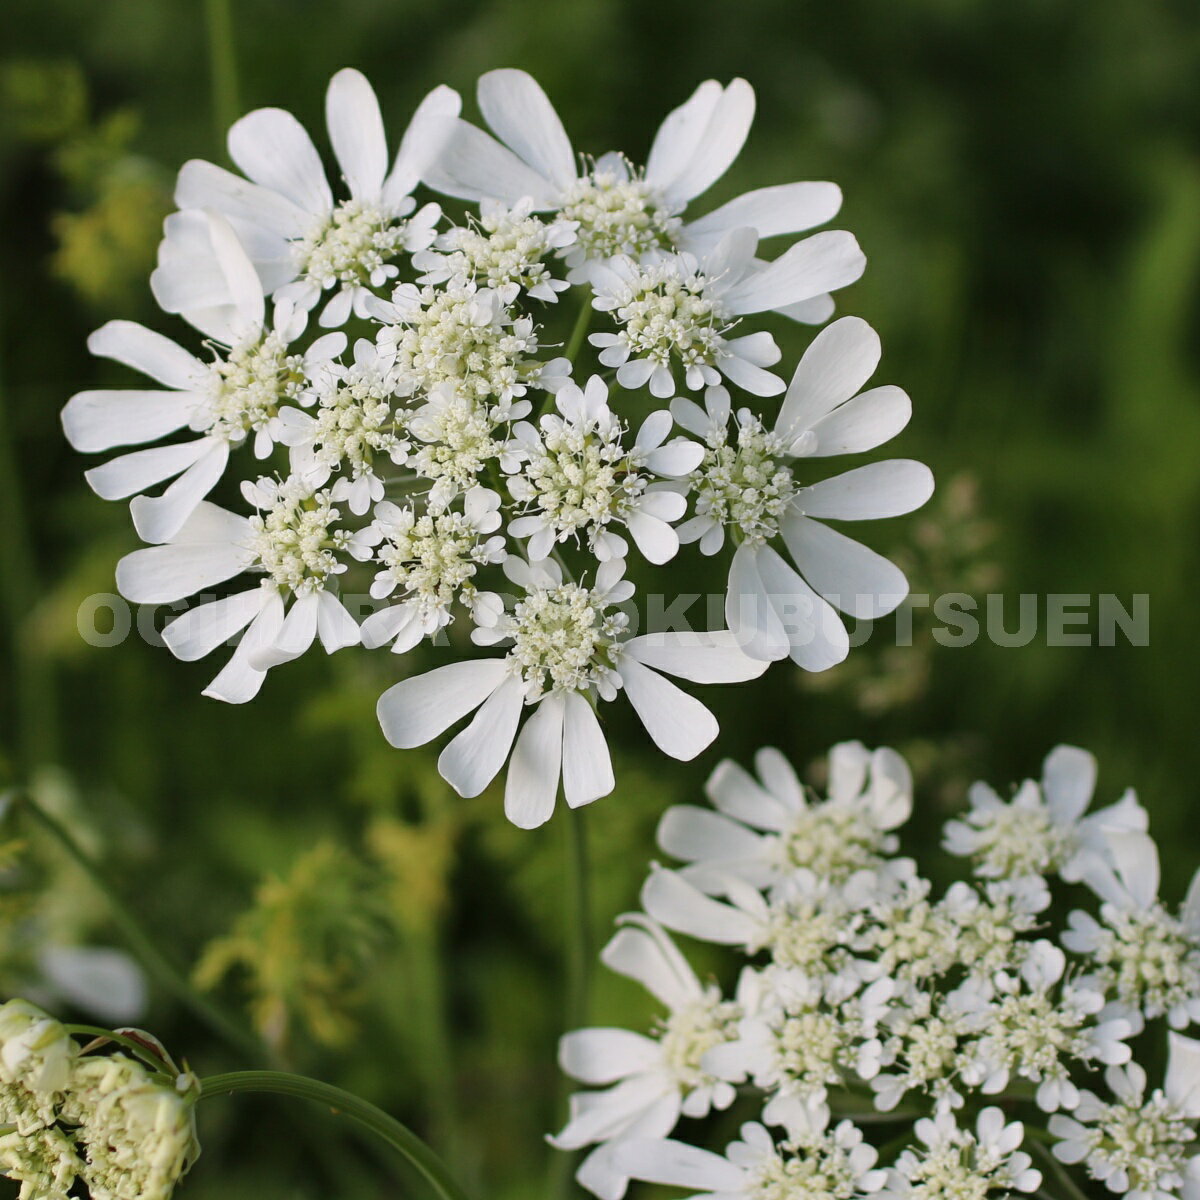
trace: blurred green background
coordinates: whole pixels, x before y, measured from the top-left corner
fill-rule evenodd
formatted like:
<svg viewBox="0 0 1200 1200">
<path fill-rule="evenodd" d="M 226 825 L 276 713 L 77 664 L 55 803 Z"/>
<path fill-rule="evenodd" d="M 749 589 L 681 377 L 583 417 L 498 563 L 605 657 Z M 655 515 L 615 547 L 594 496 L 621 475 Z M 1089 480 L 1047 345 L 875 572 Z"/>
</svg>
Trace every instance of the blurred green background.
<svg viewBox="0 0 1200 1200">
<path fill-rule="evenodd" d="M 1178 899 L 1200 855 L 1194 780 L 1200 776 L 1200 641 L 1196 634 L 1200 500 L 1200 11 L 1192 1 L 846 0 L 459 2 L 247 0 L 232 6 L 240 105 L 289 107 L 322 139 L 323 88 L 339 66 L 359 66 L 376 85 L 393 138 L 425 91 L 443 81 L 470 96 L 478 73 L 505 64 L 533 71 L 554 99 L 578 150 L 643 156 L 660 118 L 706 77 L 747 76 L 759 93 L 759 115 L 743 156 L 703 203 L 792 178 L 835 179 L 847 197 L 838 224 L 859 236 L 871 266 L 838 303 L 878 327 L 886 352 L 877 381 L 899 383 L 914 397 L 915 420 L 889 451 L 930 462 L 941 486 L 927 511 L 864 533 L 906 563 L 915 592 L 1004 593 L 1013 625 L 1019 593 L 1149 594 L 1149 647 L 939 646 L 918 611 L 912 648 L 897 648 L 890 620 L 842 668 L 813 680 L 783 664 L 749 691 L 707 689 L 723 735 L 698 762 L 678 767 L 652 754 L 632 723 L 619 725 L 618 792 L 587 813 L 596 884 L 592 934 L 597 944 L 637 896 L 663 808 L 696 795 L 716 761 L 774 742 L 804 768 L 839 739 L 894 745 L 911 757 L 921 789 L 910 841 L 929 844 L 971 780 L 1019 781 L 1061 740 L 1091 748 L 1100 758 L 1102 799 L 1136 785 L 1164 847 L 1166 895 Z M 113 316 L 140 320 L 187 341 L 186 327 L 155 312 L 146 284 L 175 169 L 188 157 L 220 158 L 204 3 L 199 0 L 7 0 L 0 44 L 0 502 L 3 506 L 0 769 L 68 821 L 172 955 L 268 1038 L 288 1065 L 365 1093 L 429 1137 L 481 1196 L 542 1195 L 552 1155 L 541 1139 L 563 1115 L 553 1049 L 565 1017 L 564 947 L 578 936 L 563 902 L 566 842 L 562 819 L 532 834 L 505 825 L 497 791 L 462 802 L 437 781 L 432 754 L 391 752 L 374 722 L 373 702 L 397 671 L 389 655 L 312 656 L 273 673 L 256 704 L 234 709 L 199 697 L 214 664 L 182 664 L 136 637 L 107 650 L 81 641 L 75 615 L 84 596 L 113 590 L 113 563 L 136 544 L 125 507 L 96 499 L 59 430 L 58 411 L 71 393 L 119 379 L 85 352 L 87 332 Z M 204 1155 L 184 1194 L 202 1197 L 397 1195 L 385 1162 L 283 1102 L 225 1101 L 201 1108 Z M 59 855 L 20 827 L 3 875 L 0 985 L 6 994 L 35 986 L 39 942 L 121 944 L 99 901 Z M 237 1058 L 158 990 L 142 1022 L 202 1073 L 239 1066 Z M 645 1026 L 652 1012 L 632 985 L 597 976 L 591 1000 L 594 1020 Z M 812 335 L 782 322 L 776 330 L 790 365 Z"/>
</svg>

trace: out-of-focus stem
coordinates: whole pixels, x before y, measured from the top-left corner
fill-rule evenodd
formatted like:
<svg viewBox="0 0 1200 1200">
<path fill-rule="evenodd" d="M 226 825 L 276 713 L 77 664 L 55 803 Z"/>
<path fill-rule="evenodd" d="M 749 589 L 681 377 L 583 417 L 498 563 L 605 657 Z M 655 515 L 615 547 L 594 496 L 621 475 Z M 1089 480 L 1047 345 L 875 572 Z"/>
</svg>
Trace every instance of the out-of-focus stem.
<svg viewBox="0 0 1200 1200">
<path fill-rule="evenodd" d="M 233 29 L 231 0 L 205 0 L 205 11 L 209 49 L 211 98 L 217 145 L 220 153 L 224 157 L 226 132 L 240 114 L 236 54 Z"/>
<path fill-rule="evenodd" d="M 156 983 L 231 1045 L 255 1063 L 266 1058 L 264 1048 L 254 1036 L 193 986 L 185 973 L 172 962 L 149 935 L 133 912 L 117 894 L 98 868 L 61 823 L 26 793 L 22 798 L 24 811 L 55 839 L 68 855 L 83 871 L 106 900 L 112 917 L 135 956 Z"/>
<path fill-rule="evenodd" d="M 408 1128 L 377 1107 L 347 1091 L 311 1078 L 272 1071 L 242 1071 L 213 1076 L 202 1081 L 201 1098 L 245 1092 L 269 1093 L 303 1098 L 348 1117 L 372 1132 L 392 1146 L 430 1183 L 442 1200 L 467 1200 L 466 1194 L 437 1155 Z"/>
</svg>

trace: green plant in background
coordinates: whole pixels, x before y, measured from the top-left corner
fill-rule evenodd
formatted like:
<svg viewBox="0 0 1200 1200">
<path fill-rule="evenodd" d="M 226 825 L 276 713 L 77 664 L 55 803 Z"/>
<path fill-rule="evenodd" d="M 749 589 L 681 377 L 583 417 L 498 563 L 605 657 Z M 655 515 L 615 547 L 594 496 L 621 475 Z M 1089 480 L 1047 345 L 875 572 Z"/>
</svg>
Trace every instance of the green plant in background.
<svg viewBox="0 0 1200 1200">
<path fill-rule="evenodd" d="M 1101 1 L 1082 18 L 1075 6 L 852 5 L 832 11 L 756 2 L 743 10 L 574 3 L 551 15 L 520 3 L 423 14 L 354 1 L 285 25 L 257 6 L 238 10 L 249 104 L 301 102 L 310 128 L 320 120 L 316 98 L 332 67 L 354 61 L 380 85 L 385 111 L 406 111 L 438 79 L 463 80 L 502 61 L 530 67 L 547 84 L 580 142 L 607 146 L 685 93 L 697 75 L 751 77 L 764 101 L 737 180 L 743 186 L 802 173 L 843 182 L 849 220 L 874 263 L 848 302 L 888 333 L 888 372 L 920 398 L 922 418 L 906 437 L 943 478 L 969 467 L 998 536 L 983 561 L 1001 561 L 1008 589 L 1151 592 L 1155 636 L 1149 649 L 922 649 L 922 614 L 911 652 L 886 647 L 886 621 L 838 674 L 868 679 L 812 696 L 813 676 L 771 672 L 755 708 L 713 695 L 725 752 L 743 758 L 768 739 L 798 761 L 850 733 L 901 747 L 940 815 L 956 810 L 971 778 L 1016 776 L 1054 733 L 1102 750 L 1104 775 L 1138 778 L 1159 831 L 1169 895 L 1180 895 L 1197 853 L 1183 785 L 1198 766 L 1190 725 L 1196 646 L 1185 634 L 1196 572 L 1188 535 L 1196 510 L 1190 447 L 1199 390 L 1189 339 L 1195 312 L 1195 23 L 1185 11 Z M 438 988 L 420 984 L 418 938 L 400 936 L 381 958 L 354 1013 L 362 1045 L 410 1046 L 411 1078 L 400 1078 L 382 1055 L 328 1054 L 305 1036 L 292 1046 L 298 1069 L 335 1079 L 398 1113 L 449 1157 L 478 1194 L 524 1196 L 543 1187 L 542 1133 L 562 1123 L 552 1045 L 565 1020 L 559 959 L 573 919 L 560 903 L 562 838 L 530 839 L 496 821 L 496 796 L 465 802 L 436 787 L 435 756 L 409 751 L 403 780 L 371 724 L 374 698 L 390 681 L 383 666 L 296 663 L 256 710 L 230 714 L 195 703 L 203 668 L 164 673 L 153 649 L 94 649 L 78 639 L 77 596 L 112 590 L 109 563 L 132 546 L 119 518 L 79 494 L 55 418 L 63 397 L 78 385 L 124 386 L 84 364 L 78 348 L 97 317 L 80 313 L 71 290 L 50 283 L 50 214 L 91 203 L 65 193 L 42 142 L 13 138 L 5 104 L 0 200 L 11 237 L 1 302 L 2 421 L 17 449 L 0 504 L 22 483 L 34 578 L 5 547 L 5 576 L 28 597 L 6 611 L 5 669 L 31 657 L 50 680 L 51 717 L 33 725 L 41 761 L 63 762 L 109 836 L 118 783 L 121 811 L 137 813 L 135 842 L 112 836 L 106 865 L 172 956 L 189 963 L 249 905 L 257 880 L 280 877 L 322 838 L 382 865 L 369 825 L 394 832 L 416 914 L 437 894 Z M 19 0 L 5 19 L 23 62 L 70 55 L 98 117 L 123 107 L 147 114 L 129 147 L 163 165 L 214 154 L 196 12 L 184 4 L 61 5 L 62 22 Z M 205 1169 L 189 1177 L 186 1194 L 383 1192 L 376 1163 L 292 1136 L 291 1110 L 241 1104 L 204 1109 Z M 696 795 L 712 761 L 664 775 L 621 729 L 617 769 L 623 787 L 592 833 L 595 932 L 632 905 L 654 823 L 664 807 Z M 217 1071 L 237 1063 L 162 987 L 152 989 L 154 1026 Z M 646 1029 L 655 1005 L 622 977 L 592 979 L 592 1017 Z M 102 304 L 153 321 L 141 281 L 151 264 L 161 210 L 143 212 L 142 256 L 123 297 Z M 29 705 L 12 686 L 0 690 L 1 750 L 12 766 Z M 431 1015 L 454 1044 L 450 1071 L 437 1073 L 423 1057 Z M 52 128 L 66 83 L 21 92 Z M 727 959 L 705 946 L 690 948 L 701 977 L 727 972 Z M 413 804 L 412 775 L 431 776 L 429 808 Z M 395 46 L 420 44 L 421 60 L 397 71 Z M 429 1082 L 447 1078 L 456 1103 L 434 1105 Z M 87 926 L 101 944 L 112 939 L 90 899 Z M 703 1143 L 717 1149 L 737 1133 L 716 1127 Z M 783 325 L 772 330 L 787 355 L 799 353 Z M 920 845 L 931 822 L 916 821 L 908 836 Z M 915 591 L 934 590 L 907 561 Z M 442 832 L 404 833 L 434 817 Z M 897 540 L 920 543 L 924 519 Z M 151 882 L 169 864 L 170 888 Z"/>
</svg>

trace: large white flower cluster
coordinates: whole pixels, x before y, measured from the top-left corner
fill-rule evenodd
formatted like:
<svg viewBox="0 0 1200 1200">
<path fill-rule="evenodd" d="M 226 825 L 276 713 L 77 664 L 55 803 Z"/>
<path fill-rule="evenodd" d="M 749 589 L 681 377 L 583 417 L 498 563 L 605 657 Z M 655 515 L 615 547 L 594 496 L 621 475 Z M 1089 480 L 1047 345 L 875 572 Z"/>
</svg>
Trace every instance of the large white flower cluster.
<svg viewBox="0 0 1200 1200">
<path fill-rule="evenodd" d="M 1042 1185 L 1032 1154 L 1137 1200 L 1200 1196 L 1200 1041 L 1147 1024 L 1162 1019 L 1179 1031 L 1200 1020 L 1200 872 L 1178 913 L 1158 899 L 1158 855 L 1135 795 L 1089 814 L 1097 772 L 1091 754 L 1063 745 L 1048 755 L 1040 781 L 1027 781 L 1007 800 L 982 783 L 972 788 L 970 812 L 946 824 L 945 847 L 971 859 L 973 878 L 939 892 L 899 850 L 898 833 L 913 807 L 910 773 L 899 754 L 850 742 L 832 748 L 824 799 L 807 789 L 778 750 L 762 750 L 751 774 L 728 760 L 715 769 L 706 790 L 711 807 L 677 806 L 664 813 L 657 840 L 679 867 L 654 866 L 642 892 L 643 912 L 626 916 L 601 956 L 607 966 L 646 987 L 664 1011 L 646 1035 L 612 1027 L 572 1031 L 560 1043 L 560 1066 L 589 1088 L 572 1096 L 570 1120 L 553 1142 L 565 1151 L 589 1148 L 576 1177 L 602 1200 L 620 1200 L 631 1178 L 675 1186 L 707 1200 L 842 1200 L 869 1195 L 919 1200 L 971 1200 L 1033 1192 Z M 745 960 L 731 992 L 697 977 L 668 931 L 738 950 Z M 715 1109 L 746 1121 L 724 1157 L 671 1137 L 682 1118 L 706 1117 Z M 1161 1087 L 1151 1088 L 1129 1042 L 1145 1032 L 1141 1047 L 1167 1042 L 1168 1062 Z M 1047 1140 L 1024 1147 L 1027 1126 Z M 1073 908 L 1089 890 L 1094 903 Z"/>
<path fill-rule="evenodd" d="M 701 684 L 746 682 L 786 657 L 807 670 L 825 670 L 849 653 L 841 613 L 872 619 L 898 606 L 909 586 L 896 566 L 827 523 L 891 517 L 921 506 L 933 488 L 929 470 L 913 460 L 881 460 L 828 476 L 817 460 L 875 450 L 906 426 L 912 406 L 896 386 L 866 387 L 881 357 L 878 337 L 863 321 L 846 316 L 818 333 L 790 375 L 775 373 L 782 351 L 755 319 L 772 312 L 815 325 L 831 317 L 832 293 L 859 278 L 866 260 L 849 232 L 807 233 L 837 214 L 841 193 L 832 183 L 800 182 L 754 190 L 700 215 L 694 203 L 732 164 L 750 131 L 755 97 L 746 81 L 706 82 L 662 123 L 643 168 L 616 154 L 579 158 L 548 98 L 525 72 L 497 69 L 479 80 L 478 105 L 494 136 L 459 118 L 459 96 L 440 86 L 421 103 L 390 162 L 379 104 L 362 74 L 343 69 L 328 87 L 327 128 L 342 180 L 331 188 L 314 142 L 290 113 L 272 107 L 249 113 L 230 129 L 228 151 L 241 174 L 198 160 L 183 166 L 151 288 L 164 311 L 182 316 L 205 340 L 196 353 L 141 325 L 114 320 L 92 335 L 91 350 L 145 374 L 158 386 L 86 391 L 71 398 L 62 417 L 70 443 L 88 453 L 133 446 L 86 473 L 102 498 L 129 499 L 136 532 L 149 544 L 117 565 L 119 590 L 136 603 L 195 603 L 163 630 L 167 647 L 186 661 L 235 645 L 205 694 L 236 704 L 256 696 L 268 671 L 319 644 L 329 653 L 359 643 L 407 654 L 434 639 L 453 660 L 421 675 L 416 657 L 378 704 L 384 734 L 397 747 L 419 746 L 475 712 L 440 755 L 442 774 L 465 796 L 479 792 L 506 767 L 507 815 L 522 827 L 547 820 L 561 788 L 568 805 L 587 804 L 614 787 L 598 706 L 625 696 L 660 750 L 682 760 L 698 755 L 718 732 L 710 712 L 665 676 Z M 663 568 L 689 543 L 728 560 L 723 628 L 640 630 L 632 576 L 672 604 L 679 591 Z M 231 509 L 208 499 L 231 469 L 242 497 Z M 419 187 L 477 206 L 451 212 L 413 197 Z M 466 638 L 442 636 L 455 623 L 491 655 L 464 654 Z M 782 237 L 793 242 L 763 259 L 759 243 Z"/>
</svg>

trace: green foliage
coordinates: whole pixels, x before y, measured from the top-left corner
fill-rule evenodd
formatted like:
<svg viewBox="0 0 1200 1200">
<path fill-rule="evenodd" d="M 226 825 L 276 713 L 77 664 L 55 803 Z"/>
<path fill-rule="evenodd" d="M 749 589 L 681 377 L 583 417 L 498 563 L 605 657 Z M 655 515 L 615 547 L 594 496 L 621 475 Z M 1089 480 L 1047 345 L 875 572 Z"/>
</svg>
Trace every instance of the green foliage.
<svg viewBox="0 0 1200 1200">
<path fill-rule="evenodd" d="M 1021 779 L 1060 740 L 1095 750 L 1104 780 L 1136 782 L 1164 847 L 1165 890 L 1177 896 L 1200 852 L 1190 786 L 1200 772 L 1197 634 L 1200 402 L 1197 283 L 1200 266 L 1200 18 L 1193 4 L 1058 0 L 852 0 L 842 3 L 593 0 L 321 5 L 249 0 L 234 7 L 240 92 L 248 105 L 281 104 L 319 132 L 325 83 L 338 66 L 358 65 L 376 82 L 392 136 L 427 89 L 446 81 L 469 97 L 476 75 L 499 64 L 529 68 L 546 84 L 580 150 L 644 152 L 657 121 L 704 77 L 746 75 L 759 91 L 759 114 L 746 152 L 710 198 L 795 178 L 836 179 L 847 196 L 839 223 L 858 234 L 871 266 L 838 303 L 877 326 L 886 350 L 877 381 L 901 384 L 914 398 L 914 421 L 892 449 L 931 462 L 942 486 L 931 508 L 878 534 L 877 549 L 903 549 L 915 591 L 1151 594 L 1150 647 L 945 647 L 933 641 L 928 614 L 914 614 L 914 647 L 892 647 L 894 621 L 883 621 L 848 665 L 817 681 L 781 666 L 749 689 L 708 689 L 723 736 L 696 764 L 667 764 L 619 717 L 612 732 L 623 789 L 587 814 L 595 864 L 597 945 L 636 897 L 662 809 L 695 795 L 717 760 L 777 743 L 802 767 L 843 737 L 894 745 L 913 760 L 931 829 L 972 778 Z M 437 780 L 436 749 L 398 754 L 383 742 L 373 716 L 376 696 L 408 666 L 379 653 L 310 657 L 274 672 L 256 703 L 236 710 L 200 698 L 212 664 L 183 664 L 135 636 L 114 649 L 84 645 L 74 627 L 80 599 L 113 588 L 112 562 L 135 542 L 124 506 L 96 499 L 62 440 L 57 413 L 70 393 L 128 378 L 85 354 L 85 336 L 99 321 L 124 316 L 188 337 L 154 309 L 146 284 L 175 170 L 189 157 L 223 158 L 214 137 L 200 6 L 183 0 L 10 0 L 0 61 L 0 207 L 6 250 L 0 286 L 0 424 L 6 615 L 0 635 L 0 763 L 54 762 L 73 783 L 72 821 L 105 831 L 106 858 L 157 934 L 208 982 L 222 982 L 299 1070 L 320 1074 L 393 1110 L 501 1198 L 543 1194 L 549 1155 L 540 1137 L 562 1119 L 553 1044 L 564 1023 L 563 947 L 576 935 L 564 903 L 562 822 L 528 834 L 505 825 L 497 790 L 462 802 Z M 297 1139 L 288 1111 L 214 1110 L 187 1196 L 395 1195 L 386 1175 L 351 1145 Z M 14 987 L 32 913 L 77 937 L 106 941 L 103 910 L 66 870 L 0 838 L 2 891 L 0 983 Z M 638 990 L 600 973 L 591 999 L 597 1021 L 647 1027 L 655 1014 Z M 236 1066 L 207 1034 L 161 1003 L 155 1028 L 203 1070 Z M 679 560 L 694 592 L 718 590 L 709 564 L 692 553 Z M 781 320 L 773 329 L 791 363 L 811 334 Z"/>
</svg>

